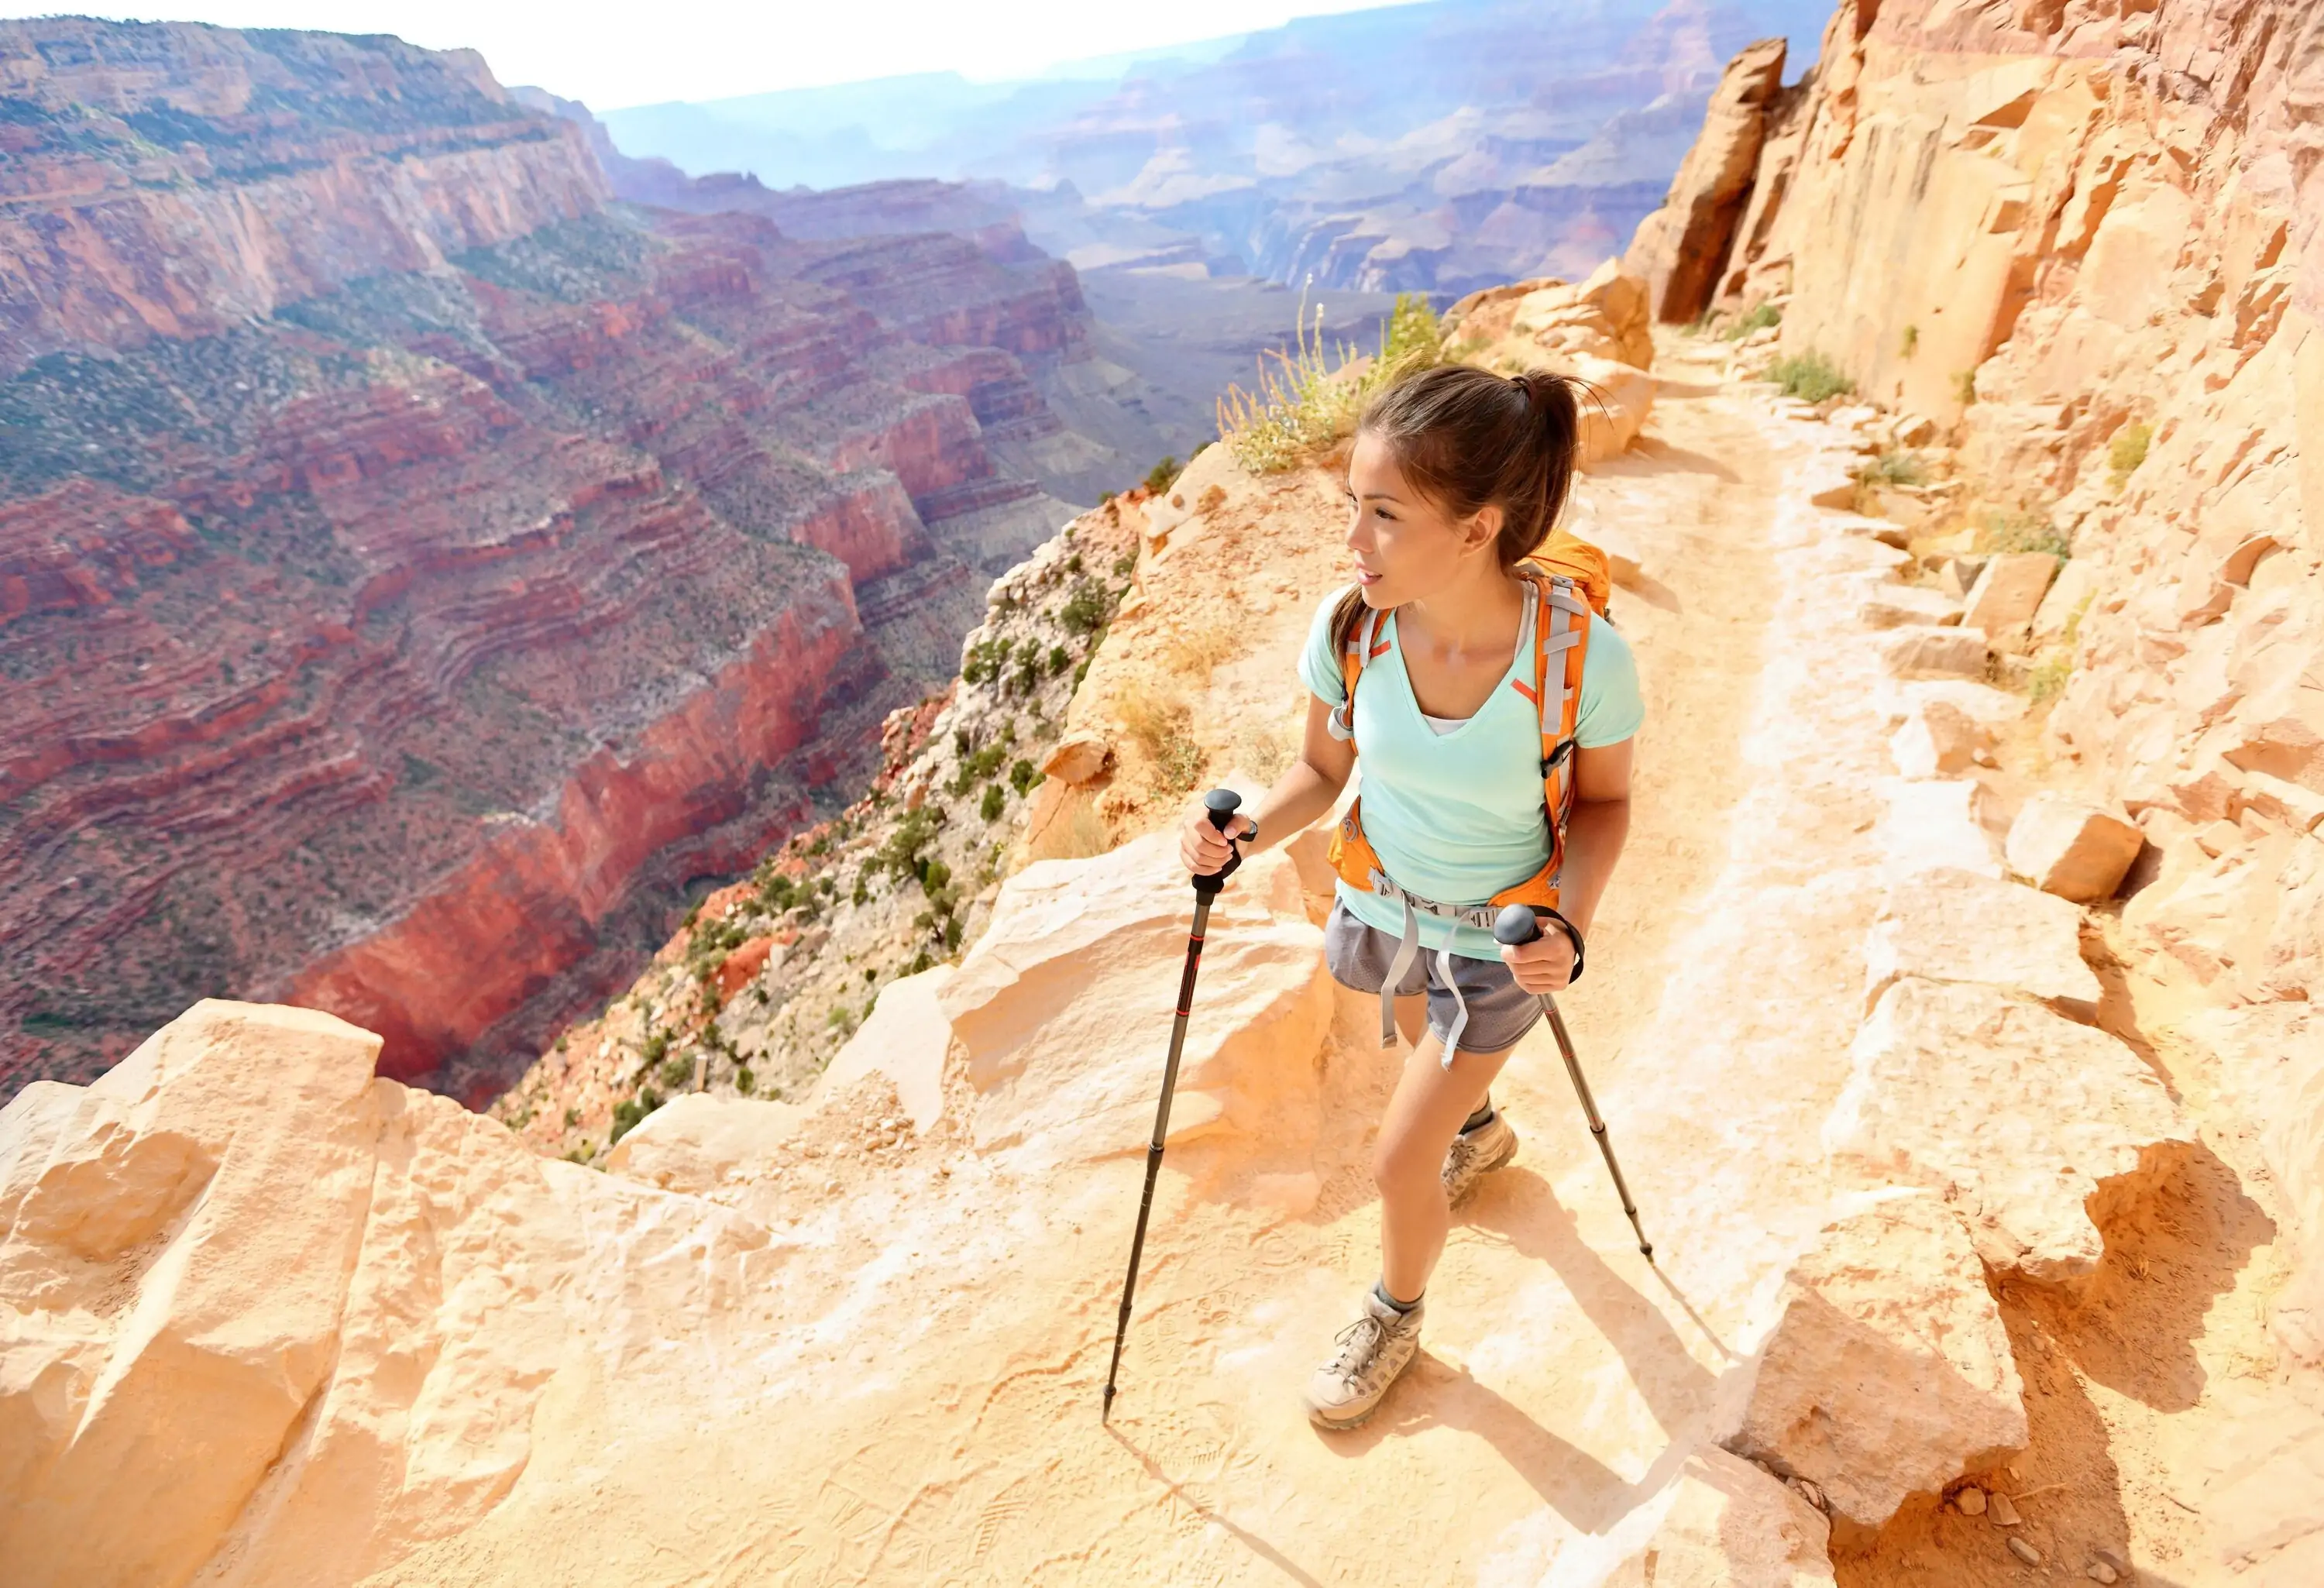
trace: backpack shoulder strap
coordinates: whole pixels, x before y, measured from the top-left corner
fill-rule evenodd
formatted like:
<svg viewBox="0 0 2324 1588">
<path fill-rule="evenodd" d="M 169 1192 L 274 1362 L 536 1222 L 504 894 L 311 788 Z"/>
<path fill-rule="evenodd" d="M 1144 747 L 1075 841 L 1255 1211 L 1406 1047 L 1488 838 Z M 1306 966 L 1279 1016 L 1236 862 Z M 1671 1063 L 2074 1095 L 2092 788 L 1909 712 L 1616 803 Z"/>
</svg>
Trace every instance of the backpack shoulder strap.
<svg viewBox="0 0 2324 1588">
<path fill-rule="evenodd" d="M 1573 799 L 1572 760 L 1590 627 L 1594 614 L 1586 592 L 1568 577 L 1529 564 L 1521 564 L 1534 592 L 1535 691 L 1541 737 L 1541 768 L 1545 787 L 1545 806 L 1561 833 Z"/>
<path fill-rule="evenodd" d="M 1387 651 L 1388 642 L 1379 635 L 1382 615 L 1379 610 L 1367 607 L 1360 615 L 1341 651 L 1341 667 L 1344 696 L 1329 717 L 1327 726 L 1333 738 L 1353 741 L 1352 711 L 1356 686 L 1364 664 Z"/>
</svg>

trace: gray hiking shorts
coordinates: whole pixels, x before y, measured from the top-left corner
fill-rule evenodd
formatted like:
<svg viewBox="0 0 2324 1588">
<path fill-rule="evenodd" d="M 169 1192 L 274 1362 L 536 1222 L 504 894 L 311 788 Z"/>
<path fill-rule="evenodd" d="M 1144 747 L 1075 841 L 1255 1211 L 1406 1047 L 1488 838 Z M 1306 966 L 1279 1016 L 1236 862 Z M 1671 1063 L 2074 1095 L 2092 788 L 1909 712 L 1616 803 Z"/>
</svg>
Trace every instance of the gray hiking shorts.
<svg viewBox="0 0 2324 1588">
<path fill-rule="evenodd" d="M 1511 1047 L 1544 1016 L 1539 997 L 1520 988 L 1505 963 L 1445 955 L 1468 1014 L 1458 1042 L 1461 1052 L 1493 1052 Z M 1356 991 L 1376 993 L 1381 990 L 1398 945 L 1397 937 L 1359 920 L 1342 901 L 1334 904 L 1323 928 L 1326 968 L 1336 982 Z M 1415 957 L 1394 992 L 1399 996 L 1427 992 L 1427 1029 L 1443 1042 L 1452 1029 L 1460 1006 L 1451 987 L 1443 984 L 1437 954 L 1425 950 Z"/>
</svg>

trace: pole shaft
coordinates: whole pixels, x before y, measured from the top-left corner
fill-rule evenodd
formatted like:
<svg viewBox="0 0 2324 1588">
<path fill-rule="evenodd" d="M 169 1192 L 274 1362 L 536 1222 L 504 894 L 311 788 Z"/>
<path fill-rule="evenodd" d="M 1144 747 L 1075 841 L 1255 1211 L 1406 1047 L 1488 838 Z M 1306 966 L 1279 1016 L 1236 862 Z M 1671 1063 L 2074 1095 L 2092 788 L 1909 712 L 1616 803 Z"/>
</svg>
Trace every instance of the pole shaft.
<svg viewBox="0 0 2324 1588">
<path fill-rule="evenodd" d="M 1641 1251 L 1652 1262 L 1652 1247 L 1644 1233 L 1637 1208 L 1612 1149 L 1607 1129 L 1598 1111 L 1561 1012 L 1551 994 L 1539 995 L 1570 1077 L 1583 1107 L 1591 1131 L 1613 1180 L 1625 1212 L 1637 1237 Z"/>
<path fill-rule="evenodd" d="M 1203 945 L 1213 895 L 1198 891 L 1152 1136 L 1147 1158 L 1144 1182 L 1133 1237 L 1103 1399 L 1102 1421 L 1109 1416 L 1133 1302 L 1133 1296 L 1157 1182 Z"/>
</svg>

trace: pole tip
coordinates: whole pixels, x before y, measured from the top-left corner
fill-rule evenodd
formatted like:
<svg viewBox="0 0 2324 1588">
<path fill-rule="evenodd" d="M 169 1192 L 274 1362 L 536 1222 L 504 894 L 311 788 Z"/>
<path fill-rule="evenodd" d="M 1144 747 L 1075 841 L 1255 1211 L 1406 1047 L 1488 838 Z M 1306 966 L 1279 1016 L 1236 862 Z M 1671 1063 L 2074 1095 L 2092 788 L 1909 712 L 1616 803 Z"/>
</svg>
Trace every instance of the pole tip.
<svg viewBox="0 0 2324 1588">
<path fill-rule="evenodd" d="M 1113 1386 L 1109 1385 L 1104 1388 L 1102 1407 L 1102 1426 L 1106 1426 L 1110 1423 L 1111 1407 L 1116 1391 Z"/>
</svg>

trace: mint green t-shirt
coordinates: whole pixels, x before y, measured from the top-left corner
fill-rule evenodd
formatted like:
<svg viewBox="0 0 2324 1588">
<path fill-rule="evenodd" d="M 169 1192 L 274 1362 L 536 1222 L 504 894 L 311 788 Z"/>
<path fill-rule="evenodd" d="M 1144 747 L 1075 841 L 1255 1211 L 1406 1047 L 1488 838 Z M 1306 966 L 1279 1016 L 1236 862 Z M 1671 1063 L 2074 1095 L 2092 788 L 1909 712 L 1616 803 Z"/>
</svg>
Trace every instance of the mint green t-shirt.
<svg viewBox="0 0 2324 1588">
<path fill-rule="evenodd" d="M 1478 903 L 1538 872 L 1548 857 L 1549 836 L 1544 817 L 1538 718 L 1535 705 L 1510 685 L 1533 683 L 1531 633 L 1522 633 L 1505 678 L 1474 715 L 1452 732 L 1439 734 L 1423 718 L 1404 663 L 1396 620 L 1390 612 L 1380 631 L 1391 648 L 1365 665 L 1353 711 L 1364 831 L 1389 875 L 1416 895 L 1452 904 Z M 1632 737 L 1643 721 L 1644 708 L 1632 648 L 1609 620 L 1591 621 L 1574 737 L 1582 749 L 1601 748 Z M 1315 696 L 1335 707 L 1344 693 L 1330 620 L 1342 592 L 1333 592 L 1317 609 L 1299 665 L 1302 679 Z M 1424 912 L 1417 918 L 1421 946 L 1496 961 L 1499 949 L 1488 929 L 1450 923 Z M 1337 895 L 1357 919 L 1396 936 L 1403 930 L 1402 905 L 1353 887 L 1342 879 Z"/>
</svg>

